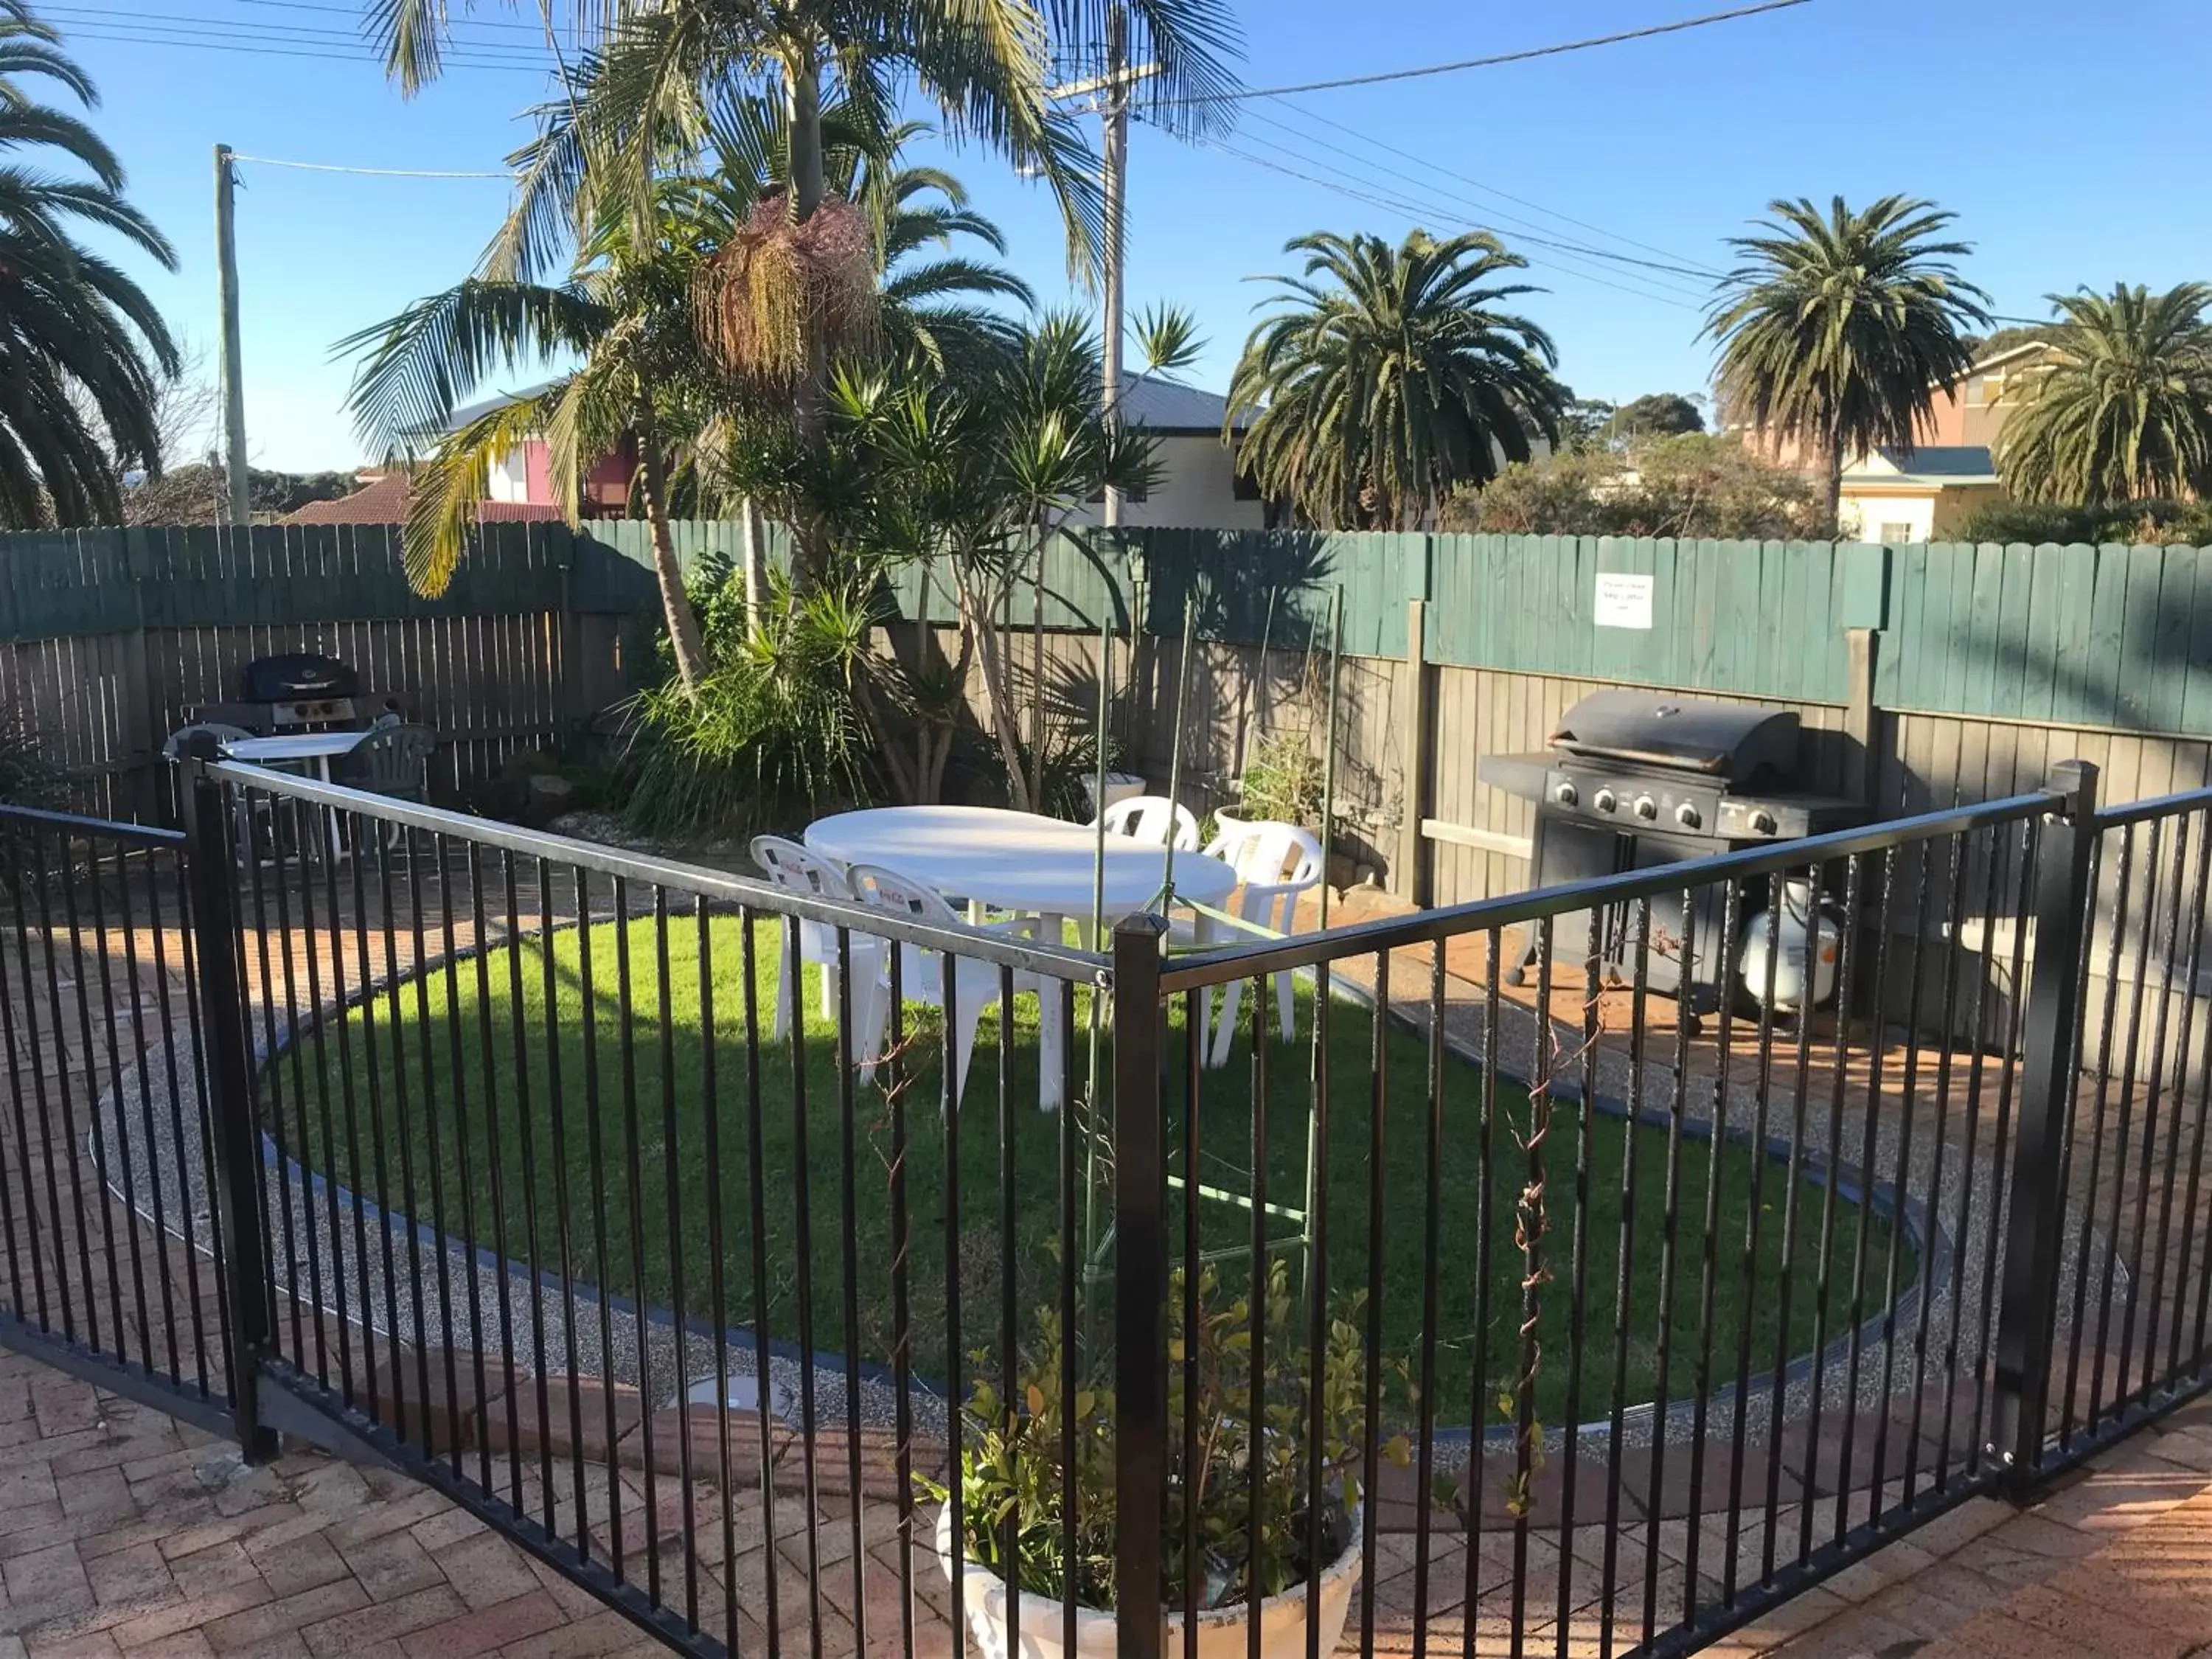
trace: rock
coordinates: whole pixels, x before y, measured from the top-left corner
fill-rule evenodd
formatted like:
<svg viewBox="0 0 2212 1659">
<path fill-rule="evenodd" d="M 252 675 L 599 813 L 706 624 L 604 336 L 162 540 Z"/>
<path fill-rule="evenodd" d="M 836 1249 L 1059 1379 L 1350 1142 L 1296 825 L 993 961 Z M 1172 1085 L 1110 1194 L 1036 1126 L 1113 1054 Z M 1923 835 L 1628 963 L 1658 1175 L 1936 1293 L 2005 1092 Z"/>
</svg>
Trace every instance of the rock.
<svg viewBox="0 0 2212 1659">
<path fill-rule="evenodd" d="M 575 785 L 568 779 L 557 774 L 532 773 L 526 780 L 526 792 L 535 807 L 559 811 L 564 810 L 576 794 Z"/>
</svg>

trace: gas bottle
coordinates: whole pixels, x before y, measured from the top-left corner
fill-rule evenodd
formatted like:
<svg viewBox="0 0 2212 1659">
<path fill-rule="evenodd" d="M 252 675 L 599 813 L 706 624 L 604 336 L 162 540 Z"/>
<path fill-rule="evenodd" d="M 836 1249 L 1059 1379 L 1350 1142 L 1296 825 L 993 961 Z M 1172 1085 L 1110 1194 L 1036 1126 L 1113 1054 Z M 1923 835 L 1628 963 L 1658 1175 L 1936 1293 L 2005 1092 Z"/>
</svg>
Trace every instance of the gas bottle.
<svg viewBox="0 0 2212 1659">
<path fill-rule="evenodd" d="M 1826 1005 L 1834 993 L 1842 924 L 1833 911 L 1824 904 L 1815 923 L 1810 880 L 1793 878 L 1785 882 L 1778 927 L 1771 908 L 1749 919 L 1739 960 L 1740 983 L 1754 1001 L 1765 1001 L 1769 988 L 1770 951 L 1779 948 L 1771 967 L 1772 1007 L 1778 1012 L 1796 1012 L 1805 1006 L 1808 937 L 1813 942 L 1812 1006 Z"/>
</svg>

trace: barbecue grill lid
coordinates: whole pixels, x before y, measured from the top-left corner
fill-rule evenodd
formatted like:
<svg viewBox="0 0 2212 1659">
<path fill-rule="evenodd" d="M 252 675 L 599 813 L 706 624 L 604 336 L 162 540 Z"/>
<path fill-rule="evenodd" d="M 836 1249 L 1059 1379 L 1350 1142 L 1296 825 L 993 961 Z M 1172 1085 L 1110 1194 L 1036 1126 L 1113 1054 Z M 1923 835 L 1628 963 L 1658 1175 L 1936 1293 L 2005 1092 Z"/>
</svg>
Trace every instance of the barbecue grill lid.
<svg viewBox="0 0 2212 1659">
<path fill-rule="evenodd" d="M 1659 693 L 1612 689 L 1586 696 L 1567 711 L 1550 740 L 1556 749 L 1577 757 L 1695 770 L 1740 785 L 1765 772 L 1785 781 L 1796 771 L 1800 716 L 1795 712 L 1686 698 Z"/>
<path fill-rule="evenodd" d="M 358 694 L 359 677 L 352 667 L 331 657 L 319 653 L 294 653 L 270 656 L 247 662 L 240 674 L 243 701 L 262 702 L 282 700 L 348 697 Z"/>
</svg>

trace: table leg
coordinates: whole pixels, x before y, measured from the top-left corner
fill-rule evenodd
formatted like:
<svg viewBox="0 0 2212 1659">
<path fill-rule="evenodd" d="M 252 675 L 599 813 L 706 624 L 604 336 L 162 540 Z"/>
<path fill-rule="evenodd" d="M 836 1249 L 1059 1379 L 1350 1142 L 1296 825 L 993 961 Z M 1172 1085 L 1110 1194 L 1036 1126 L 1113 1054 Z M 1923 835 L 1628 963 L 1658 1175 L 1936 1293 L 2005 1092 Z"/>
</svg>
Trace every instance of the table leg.
<svg viewBox="0 0 2212 1659">
<path fill-rule="evenodd" d="M 1048 1112 L 1058 1111 L 1065 1106 L 1066 1044 L 1069 1035 L 1064 1028 L 1058 979 L 1040 974 L 1040 1077 L 1039 1110 Z M 1058 945 L 1065 936 L 1066 916 L 1040 914 L 1036 934 L 1040 941 Z"/>
<path fill-rule="evenodd" d="M 326 809 L 331 857 L 334 863 L 343 856 L 345 852 L 340 824 L 340 816 L 335 809 Z M 327 786 L 333 781 L 330 756 L 320 756 L 316 758 L 317 776 Z"/>
</svg>

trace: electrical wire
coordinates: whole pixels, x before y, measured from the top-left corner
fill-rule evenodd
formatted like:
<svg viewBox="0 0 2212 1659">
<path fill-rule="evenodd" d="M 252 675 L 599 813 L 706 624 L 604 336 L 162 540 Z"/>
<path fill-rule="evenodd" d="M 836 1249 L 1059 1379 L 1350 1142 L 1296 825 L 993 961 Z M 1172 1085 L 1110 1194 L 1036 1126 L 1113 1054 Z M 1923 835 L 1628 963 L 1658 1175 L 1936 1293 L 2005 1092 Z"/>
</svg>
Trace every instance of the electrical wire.
<svg viewBox="0 0 2212 1659">
<path fill-rule="evenodd" d="M 324 24 L 165 10 L 151 10 L 77 0 L 59 0 L 40 7 L 42 15 L 80 16 L 94 22 L 151 26 L 195 30 L 205 28 L 329 38 L 374 51 L 360 27 L 342 27 Z M 455 42 L 465 51 L 518 55 L 530 50 L 520 41 L 504 35 L 477 39 L 461 32 L 494 25 L 462 18 L 451 23 Z M 307 6 L 295 0 L 229 0 L 234 4 L 258 5 L 319 14 L 359 16 L 351 8 Z M 497 26 L 506 29 L 532 27 L 532 49 L 537 37 L 533 26 L 501 23 Z"/>
<path fill-rule="evenodd" d="M 507 172 L 431 170 L 367 167 L 285 160 L 233 152 L 233 161 L 312 172 L 398 178 L 475 180 L 497 180 L 512 183 L 514 175 Z"/>
<path fill-rule="evenodd" d="M 251 40 L 212 40 L 136 30 L 126 25 L 77 26 L 69 30 L 71 40 L 216 52 L 242 56 L 264 56 L 356 64 L 381 62 L 373 51 L 315 50 L 319 42 L 297 46 L 258 43 Z M 534 65 L 516 61 L 465 58 L 448 53 L 444 61 L 449 68 L 552 76 L 554 70 L 547 62 Z"/>
<path fill-rule="evenodd" d="M 117 7 L 66 3 L 43 6 L 42 13 L 60 24 L 76 39 L 349 61 L 380 62 L 380 54 L 355 31 L 249 19 L 204 18 Z M 449 60 L 462 67 L 552 73 L 552 65 L 542 52 L 504 42 L 461 40 L 449 53 Z"/>
<path fill-rule="evenodd" d="M 1760 0 L 1760 3 L 1602 35 L 1487 56 L 1399 70 L 1267 88 L 1238 88 L 1156 101 L 1154 107 L 1237 101 L 1387 83 L 1522 62 L 1648 39 L 1758 16 L 1812 3 L 1812 0 Z"/>
</svg>

